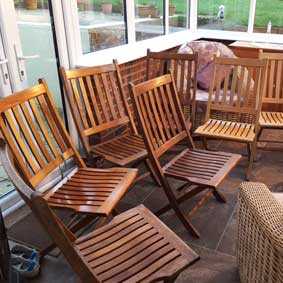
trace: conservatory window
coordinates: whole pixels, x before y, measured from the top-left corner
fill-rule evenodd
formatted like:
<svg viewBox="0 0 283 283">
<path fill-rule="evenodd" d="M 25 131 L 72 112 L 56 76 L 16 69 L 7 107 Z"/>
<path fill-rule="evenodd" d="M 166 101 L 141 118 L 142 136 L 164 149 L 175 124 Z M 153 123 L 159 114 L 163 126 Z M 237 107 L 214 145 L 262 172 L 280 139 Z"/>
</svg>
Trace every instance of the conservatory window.
<svg viewBox="0 0 283 283">
<path fill-rule="evenodd" d="M 281 0 L 257 0 L 256 5 L 256 12 L 255 17 L 254 32 L 265 33 L 272 33 L 283 34 L 283 1 Z"/>
<path fill-rule="evenodd" d="M 185 0 L 170 0 L 169 3 L 169 32 L 176 32 L 189 28 L 189 16 L 188 18 L 189 12 L 189 2 L 191 1 Z"/>
<path fill-rule="evenodd" d="M 221 30 L 236 31 L 247 31 L 249 18 L 250 2 L 249 0 L 198 0 L 198 27 L 205 29 Z"/>
<path fill-rule="evenodd" d="M 164 34 L 163 5 L 163 0 L 135 0 L 135 25 L 136 41 L 144 40 L 147 39 L 162 35 Z"/>
<path fill-rule="evenodd" d="M 124 7 L 123 0 L 77 0 L 77 3 L 79 19 L 82 47 L 83 54 L 105 49 L 125 44 L 126 42 L 126 28 L 124 16 Z"/>
</svg>

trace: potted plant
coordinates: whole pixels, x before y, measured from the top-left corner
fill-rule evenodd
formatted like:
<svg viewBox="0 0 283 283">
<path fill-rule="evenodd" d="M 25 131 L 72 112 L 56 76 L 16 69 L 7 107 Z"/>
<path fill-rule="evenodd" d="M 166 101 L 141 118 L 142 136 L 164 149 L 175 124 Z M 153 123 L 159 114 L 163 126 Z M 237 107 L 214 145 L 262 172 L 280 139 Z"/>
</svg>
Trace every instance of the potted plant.
<svg viewBox="0 0 283 283">
<path fill-rule="evenodd" d="M 112 3 L 108 1 L 103 1 L 101 5 L 101 9 L 104 14 L 111 14 L 112 12 Z"/>
<path fill-rule="evenodd" d="M 36 10 L 37 8 L 37 0 L 24 0 L 24 4 L 26 9 L 31 10 Z"/>
<path fill-rule="evenodd" d="M 169 6 L 169 16 L 171 16 L 175 15 L 176 11 L 176 6 L 171 2 L 173 1 L 170 1 Z"/>
<path fill-rule="evenodd" d="M 158 11 L 157 6 L 153 3 L 143 2 L 140 4 L 136 5 L 137 13 L 139 17 L 157 17 L 158 15 Z"/>
</svg>

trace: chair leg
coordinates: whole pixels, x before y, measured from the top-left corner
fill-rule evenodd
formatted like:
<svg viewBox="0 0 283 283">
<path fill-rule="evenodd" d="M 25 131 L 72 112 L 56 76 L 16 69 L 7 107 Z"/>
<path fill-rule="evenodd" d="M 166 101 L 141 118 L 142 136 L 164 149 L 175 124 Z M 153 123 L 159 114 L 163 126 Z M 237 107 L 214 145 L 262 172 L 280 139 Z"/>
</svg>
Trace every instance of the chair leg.
<svg viewBox="0 0 283 283">
<path fill-rule="evenodd" d="M 226 203 L 227 202 L 225 196 L 221 193 L 215 188 L 212 188 L 214 197 L 219 201 L 223 203 Z"/>
<path fill-rule="evenodd" d="M 179 271 L 177 274 L 172 277 L 166 279 L 165 278 L 163 282 L 166 283 L 174 283 L 178 277 L 179 275 Z"/>
<path fill-rule="evenodd" d="M 153 168 L 149 159 L 146 159 L 145 162 L 145 164 L 147 168 L 150 173 L 151 176 L 157 186 L 161 186 L 161 183 L 157 175 L 154 170 L 154 168 Z"/>
<path fill-rule="evenodd" d="M 184 214 L 181 210 L 179 206 L 178 201 L 175 196 L 169 185 L 166 180 L 162 180 L 164 181 L 163 184 L 164 191 L 172 208 L 175 212 L 177 216 L 184 226 L 194 237 L 199 238 L 200 236 L 199 232 L 197 231 L 189 220 Z"/>
<path fill-rule="evenodd" d="M 208 146 L 207 139 L 206 137 L 202 137 L 202 141 L 204 149 L 207 150 L 208 150 Z"/>
<path fill-rule="evenodd" d="M 255 153 L 256 141 L 252 142 L 254 143 L 248 143 L 247 146 L 248 152 L 248 156 L 249 162 L 248 167 L 246 171 L 246 179 L 249 181 L 251 178 L 251 173 L 252 169 L 255 156 Z"/>
<path fill-rule="evenodd" d="M 188 219 L 183 213 L 179 207 L 175 202 L 171 202 L 172 208 L 175 212 L 177 216 L 184 226 L 194 237 L 199 238 L 200 238 L 200 234 L 199 233 Z"/>
</svg>

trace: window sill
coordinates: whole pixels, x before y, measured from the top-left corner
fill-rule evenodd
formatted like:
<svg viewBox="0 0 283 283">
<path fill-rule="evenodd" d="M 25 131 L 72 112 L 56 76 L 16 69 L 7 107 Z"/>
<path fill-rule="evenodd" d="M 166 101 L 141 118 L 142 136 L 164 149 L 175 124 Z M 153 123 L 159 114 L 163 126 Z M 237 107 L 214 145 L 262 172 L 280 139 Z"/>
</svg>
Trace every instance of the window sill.
<svg viewBox="0 0 283 283">
<path fill-rule="evenodd" d="M 198 39 L 199 37 L 198 35 L 188 30 L 178 32 L 167 35 L 158 36 L 158 37 L 120 46 L 99 51 L 87 54 L 80 57 L 76 65 L 81 67 L 86 66 L 95 66 L 112 63 L 112 59 L 117 59 L 119 63 L 125 63 L 146 56 L 147 49 L 149 48 L 154 51 L 159 51 L 169 49 L 179 45 L 187 41 L 192 41 Z"/>
<path fill-rule="evenodd" d="M 188 42 L 202 38 L 213 39 L 218 39 L 236 41 L 241 40 L 239 41 L 259 42 L 281 44 L 283 43 L 283 35 L 273 34 L 250 33 L 244 32 L 227 31 L 211 30 L 199 29 L 195 32 L 187 30 L 157 37 L 130 44 L 120 46 L 99 51 L 87 54 L 80 57 L 76 65 L 79 67 L 96 66 L 112 63 L 112 59 L 117 59 L 119 63 L 124 63 L 144 57 L 148 48 L 154 51 L 160 51 L 172 48 L 182 44 Z"/>
</svg>

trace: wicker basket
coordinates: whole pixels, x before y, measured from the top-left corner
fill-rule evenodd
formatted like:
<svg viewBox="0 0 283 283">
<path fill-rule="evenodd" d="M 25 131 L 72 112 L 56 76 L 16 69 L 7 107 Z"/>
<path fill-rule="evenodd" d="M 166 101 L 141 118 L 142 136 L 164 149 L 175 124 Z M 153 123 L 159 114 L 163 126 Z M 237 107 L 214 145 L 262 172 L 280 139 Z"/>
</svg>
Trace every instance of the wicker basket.
<svg viewBox="0 0 283 283">
<path fill-rule="evenodd" d="M 281 203 L 277 201 L 266 186 L 260 183 L 249 183 L 247 182 L 242 184 L 240 188 L 239 201 L 238 230 L 238 237 L 237 258 L 240 276 L 242 283 L 278 283 L 283 282 L 283 207 Z"/>
</svg>

